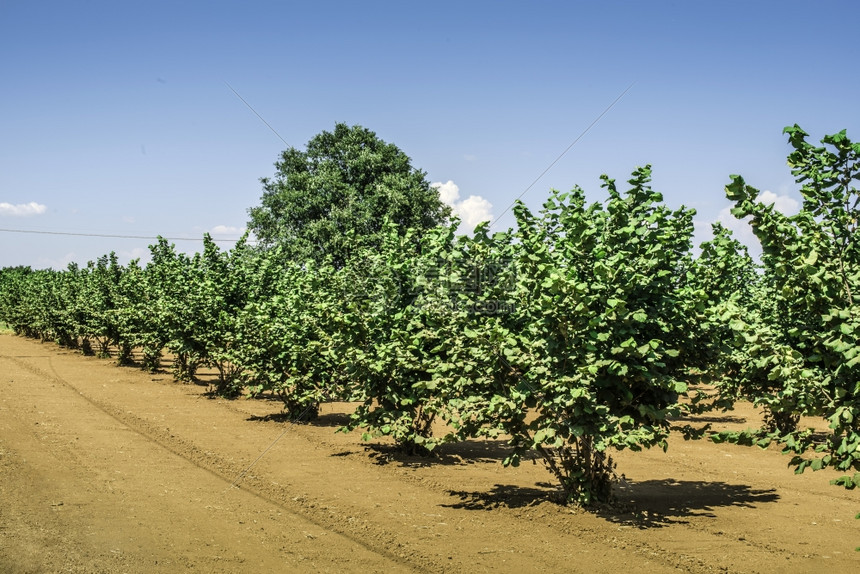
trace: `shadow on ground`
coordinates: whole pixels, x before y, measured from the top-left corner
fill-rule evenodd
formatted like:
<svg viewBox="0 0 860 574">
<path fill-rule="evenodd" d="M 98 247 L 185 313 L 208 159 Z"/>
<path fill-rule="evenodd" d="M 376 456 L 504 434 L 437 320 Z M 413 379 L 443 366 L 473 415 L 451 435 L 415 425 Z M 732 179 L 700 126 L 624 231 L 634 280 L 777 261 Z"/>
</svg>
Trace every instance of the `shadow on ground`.
<svg viewBox="0 0 860 574">
<path fill-rule="evenodd" d="M 246 420 L 254 422 L 263 422 L 294 423 L 312 426 L 323 427 L 344 427 L 349 421 L 349 415 L 340 413 L 328 413 L 316 416 L 315 418 L 308 419 L 308 415 L 310 411 L 297 415 L 282 411 L 275 413 L 270 413 L 263 415 L 250 415 Z"/>
<path fill-rule="evenodd" d="M 517 508 L 536 506 L 548 500 L 561 501 L 561 490 L 550 483 L 536 483 L 534 487 L 525 487 L 521 486 L 496 484 L 489 492 L 447 491 L 450 495 L 459 501 L 442 505 L 451 508 L 474 510 L 492 510 L 500 507 Z"/>
<path fill-rule="evenodd" d="M 636 482 L 622 481 L 615 489 L 617 503 L 612 507 L 600 510 L 597 514 L 612 522 L 627 524 L 640 528 L 650 528 L 667 526 L 673 524 L 686 524 L 691 517 L 716 517 L 716 510 L 722 507 L 737 507 L 754 508 L 761 504 L 774 502 L 779 499 L 775 489 L 757 490 L 747 485 L 722 482 L 690 481 L 680 481 L 669 478 L 665 479 Z"/>
<path fill-rule="evenodd" d="M 397 464 L 404 467 L 427 467 L 437 465 L 464 465 L 480 463 L 498 463 L 510 454 L 510 448 L 505 440 L 485 440 L 468 440 L 460 442 L 447 443 L 437 446 L 429 456 L 408 455 L 400 446 L 392 444 L 372 443 L 364 445 L 371 459 L 377 464 L 383 465 L 390 464 Z"/>
<path fill-rule="evenodd" d="M 760 504 L 776 502 L 779 498 L 774 489 L 756 490 L 747 485 L 729 484 L 724 482 L 680 481 L 671 479 L 636 482 L 623 481 L 615 487 L 616 502 L 610 505 L 603 505 L 592 509 L 595 514 L 611 522 L 643 529 L 664 527 L 674 524 L 686 524 L 691 517 L 716 517 L 717 510 L 722 507 L 737 507 L 754 508 Z M 547 501 L 561 503 L 563 499 L 560 488 L 550 483 L 538 483 L 533 487 L 497 484 L 489 491 L 447 491 L 456 501 L 442 506 L 472 510 L 490 510 L 501 507 L 516 508 L 535 506 Z"/>
<path fill-rule="evenodd" d="M 331 427 L 338 428 L 346 426 L 350 420 L 350 414 L 347 412 L 341 412 L 337 410 L 333 412 L 313 413 L 310 406 L 304 411 L 297 415 L 283 410 L 279 412 L 264 414 L 266 415 L 251 415 L 245 420 L 252 421 L 272 422 L 285 423 L 300 423 L 318 427 Z M 283 400 L 277 395 L 270 393 L 265 393 L 257 396 L 253 397 L 253 401 L 261 401 L 279 403 L 283 404 Z M 328 405 L 332 403 L 324 402 L 320 406 Z"/>
<path fill-rule="evenodd" d="M 709 423 L 718 424 L 722 423 L 727 424 L 743 424 L 749 422 L 746 417 L 724 414 L 718 414 L 714 415 L 695 415 L 672 417 L 669 419 L 673 422 L 704 423 Z"/>
</svg>

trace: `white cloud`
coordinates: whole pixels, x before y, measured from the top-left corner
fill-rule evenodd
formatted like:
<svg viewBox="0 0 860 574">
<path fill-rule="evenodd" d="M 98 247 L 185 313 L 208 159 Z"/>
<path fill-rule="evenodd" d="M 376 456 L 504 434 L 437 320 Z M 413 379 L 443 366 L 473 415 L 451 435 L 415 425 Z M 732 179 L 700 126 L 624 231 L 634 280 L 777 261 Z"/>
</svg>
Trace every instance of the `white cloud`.
<svg viewBox="0 0 860 574">
<path fill-rule="evenodd" d="M 451 179 L 445 183 L 438 182 L 431 185 L 438 190 L 441 201 L 447 205 L 451 206 L 453 209 L 459 197 L 459 188 Z"/>
<path fill-rule="evenodd" d="M 0 215 L 18 217 L 25 217 L 37 215 L 40 215 L 46 212 L 47 208 L 45 205 L 34 202 L 30 202 L 25 204 L 12 204 L 4 202 L 0 202 Z"/>
<path fill-rule="evenodd" d="M 43 257 L 39 258 L 34 268 L 38 269 L 51 268 L 57 270 L 65 270 L 69 264 L 77 260 L 77 255 L 73 252 L 69 252 L 64 255 L 56 259 Z"/>
<path fill-rule="evenodd" d="M 493 217 L 491 212 L 492 204 L 487 200 L 480 196 L 470 195 L 467 199 L 457 204 L 456 209 L 458 214 L 466 225 L 473 229 L 479 223 L 486 221 L 491 221 Z"/>
<path fill-rule="evenodd" d="M 734 238 L 747 246 L 752 254 L 756 255 L 760 254 L 760 245 L 749 223 L 750 218 L 738 219 L 731 212 L 732 206 L 728 206 L 719 211 L 716 221 L 731 231 Z M 760 193 L 755 201 L 767 205 L 773 205 L 776 210 L 788 216 L 798 214 L 800 207 L 800 202 L 786 194 L 778 194 L 766 189 Z M 710 224 L 702 221 L 694 222 L 697 235 L 703 242 L 712 238 Z"/>
<path fill-rule="evenodd" d="M 755 201 L 768 205 L 774 205 L 774 208 L 785 215 L 790 216 L 797 214 L 800 208 L 800 203 L 793 198 L 787 195 L 779 195 L 768 190 L 761 192 Z"/>
<path fill-rule="evenodd" d="M 699 220 L 694 219 L 693 223 L 694 225 L 694 247 L 697 248 L 700 243 L 711 240 L 713 237 L 711 221 Z"/>
<path fill-rule="evenodd" d="M 749 247 L 758 247 L 758 241 L 753 232 L 752 228 L 749 224 L 749 217 L 742 219 L 736 218 L 731 212 L 732 207 L 725 207 L 719 213 L 716 220 L 732 232 L 734 238 Z"/>
<path fill-rule="evenodd" d="M 143 265 L 144 265 L 151 260 L 151 252 L 148 248 L 142 247 L 136 247 L 130 249 L 122 250 L 118 253 L 119 258 L 125 261 L 125 263 L 134 259 L 139 259 Z"/>
<path fill-rule="evenodd" d="M 450 180 L 444 183 L 440 182 L 434 183 L 431 185 L 438 190 L 441 201 L 452 208 L 452 212 L 461 219 L 463 225 L 467 226 L 467 228 L 472 229 L 479 223 L 492 220 L 492 204 L 483 197 L 475 195 L 471 195 L 464 200 L 460 201 L 460 192 L 459 187 L 452 181 Z"/>
<path fill-rule="evenodd" d="M 216 238 L 230 239 L 234 238 L 238 239 L 245 232 L 245 228 L 223 225 L 217 225 L 209 230 L 209 233 Z"/>
</svg>

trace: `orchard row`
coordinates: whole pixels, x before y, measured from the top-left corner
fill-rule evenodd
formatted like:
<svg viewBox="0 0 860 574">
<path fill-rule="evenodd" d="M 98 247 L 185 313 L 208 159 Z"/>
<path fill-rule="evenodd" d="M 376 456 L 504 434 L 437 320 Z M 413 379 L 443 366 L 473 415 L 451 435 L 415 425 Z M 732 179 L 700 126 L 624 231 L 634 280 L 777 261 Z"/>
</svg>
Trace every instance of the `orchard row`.
<svg viewBox="0 0 860 574">
<path fill-rule="evenodd" d="M 765 445 L 776 440 L 792 453 L 795 469 L 834 467 L 848 473 L 837 481 L 849 488 L 860 484 L 860 310 L 853 297 L 860 293 L 860 248 L 857 241 L 860 148 L 841 133 L 825 138 L 817 148 L 798 127 L 787 128 L 794 151 L 788 158 L 805 199 L 801 213 L 788 217 L 755 200 L 759 193 L 734 176 L 726 189 L 738 216 L 749 216 L 765 253 L 758 265 L 725 228 L 715 225 L 714 238 L 693 255 L 693 210 L 668 208 L 650 185 L 650 168 L 636 169 L 625 192 L 604 176 L 605 201 L 589 204 L 582 189 L 552 194 L 538 215 L 517 203 L 515 229 L 491 234 L 485 223 L 471 236 L 456 235 L 456 223 L 409 231 L 389 222 L 376 245 L 356 248 L 347 260 L 296 260 L 284 247 L 257 248 L 242 241 L 224 252 L 206 235 L 202 252 L 187 256 L 163 239 L 151 247 L 151 262 L 120 265 L 114 254 L 62 271 L 9 268 L 0 271 L 0 320 L 19 333 L 105 356 L 113 349 L 121 363 L 131 362 L 133 350 L 140 350 L 142 368 L 157 369 L 165 352 L 172 356 L 175 378 L 190 381 L 202 364 L 218 370 L 214 392 L 225 395 L 276 393 L 295 420 L 312 418 L 323 401 L 357 401 L 347 429 L 361 429 L 367 437 L 390 436 L 412 454 L 428 454 L 441 443 L 477 437 L 505 437 L 511 446 L 505 465 L 516 465 L 524 456 L 538 456 L 558 480 L 569 502 L 587 504 L 611 499 L 614 449 L 666 448 L 671 429 L 682 430 L 687 438 L 707 435 L 707 429 L 680 425 L 685 415 L 723 408 L 742 398 L 764 406 L 767 416 L 761 429 L 710 436 L 713 440 Z M 801 415 L 826 417 L 831 429 L 823 435 L 796 427 Z"/>
</svg>

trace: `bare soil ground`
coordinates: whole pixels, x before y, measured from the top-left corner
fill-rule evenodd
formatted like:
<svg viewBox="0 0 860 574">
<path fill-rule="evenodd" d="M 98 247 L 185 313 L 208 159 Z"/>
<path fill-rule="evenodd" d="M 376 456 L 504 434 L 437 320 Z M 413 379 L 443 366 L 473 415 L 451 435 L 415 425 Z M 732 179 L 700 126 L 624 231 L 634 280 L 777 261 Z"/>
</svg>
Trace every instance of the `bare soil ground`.
<svg viewBox="0 0 860 574">
<path fill-rule="evenodd" d="M 349 405 L 325 404 L 318 422 L 295 425 L 282 420 L 278 401 L 212 399 L 201 386 L 173 383 L 169 374 L 150 374 L 5 333 L 0 336 L 0 572 L 387 572 L 410 571 L 451 572 L 857 572 L 860 568 L 860 522 L 852 518 L 860 509 L 860 494 L 829 485 L 830 472 L 793 475 L 779 451 L 673 440 L 668 452 L 618 453 L 620 508 L 591 514 L 553 504 L 551 476 L 540 464 L 505 470 L 500 463 L 506 449 L 502 442 L 476 441 L 443 447 L 441 456 L 432 460 L 404 457 L 384 443 L 364 444 L 358 434 L 335 433 L 350 410 Z M 715 428 L 758 426 L 759 416 L 751 407 L 714 417 Z"/>
</svg>

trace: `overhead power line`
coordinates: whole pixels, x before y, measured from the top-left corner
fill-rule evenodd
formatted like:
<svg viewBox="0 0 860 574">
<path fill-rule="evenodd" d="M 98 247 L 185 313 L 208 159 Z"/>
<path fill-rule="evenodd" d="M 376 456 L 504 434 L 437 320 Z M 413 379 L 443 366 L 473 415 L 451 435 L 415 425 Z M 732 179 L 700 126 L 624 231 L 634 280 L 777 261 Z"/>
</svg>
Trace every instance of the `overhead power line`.
<svg viewBox="0 0 860 574">
<path fill-rule="evenodd" d="M 506 213 L 559 161 L 617 104 L 630 90 L 634 86 L 635 82 L 633 82 L 610 104 L 587 126 L 565 150 L 549 164 L 547 168 L 539 175 L 535 179 L 505 210 L 490 223 L 490 228 Z"/>
<path fill-rule="evenodd" d="M 65 232 L 0 228 L 0 232 L 30 234 L 105 238 L 120 239 L 131 239 L 152 241 L 156 241 L 160 238 L 156 236 L 133 235 L 97 233 Z M 225 85 L 283 142 L 286 146 L 291 147 L 289 143 L 241 96 L 229 83 L 225 81 Z M 169 241 L 203 241 L 202 237 L 198 238 L 186 237 L 161 237 Z M 234 242 L 238 239 L 212 239 L 216 242 Z M 255 241 L 248 241 L 249 244 L 255 244 Z"/>
<path fill-rule="evenodd" d="M 292 147 L 251 105 L 226 81 L 224 83 L 245 105 L 250 110 L 283 142 L 288 148 Z"/>
<path fill-rule="evenodd" d="M 157 241 L 160 237 L 169 241 L 203 241 L 204 238 L 152 236 L 93 233 L 69 232 L 34 230 L 12 229 L 0 228 L 0 232 L 15 233 L 53 235 L 87 237 L 110 238 L 127 239 L 150 240 Z M 216 239 L 211 239 L 216 242 L 234 242 L 238 239 Z"/>
</svg>

